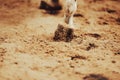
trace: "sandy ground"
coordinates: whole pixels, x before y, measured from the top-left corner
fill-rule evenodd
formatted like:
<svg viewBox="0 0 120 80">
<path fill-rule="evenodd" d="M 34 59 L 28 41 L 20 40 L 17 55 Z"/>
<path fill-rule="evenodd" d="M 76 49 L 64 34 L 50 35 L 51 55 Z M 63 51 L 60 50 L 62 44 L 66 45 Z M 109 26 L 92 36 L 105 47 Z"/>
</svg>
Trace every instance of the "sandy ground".
<svg viewBox="0 0 120 80">
<path fill-rule="evenodd" d="M 56 15 L 52 15 L 48 14 L 43 10 L 38 9 L 38 6 L 31 6 L 19 0 L 18 1 L 12 0 L 0 0 L 0 57 L 0 80 L 120 80 L 120 0 L 78 0 L 78 9 L 74 18 L 75 25 L 76 29 L 74 30 L 77 37 L 70 42 L 62 42 L 64 41 L 57 42 L 53 40 L 54 33 L 59 23 L 63 23 L 63 15 L 62 11 Z"/>
</svg>

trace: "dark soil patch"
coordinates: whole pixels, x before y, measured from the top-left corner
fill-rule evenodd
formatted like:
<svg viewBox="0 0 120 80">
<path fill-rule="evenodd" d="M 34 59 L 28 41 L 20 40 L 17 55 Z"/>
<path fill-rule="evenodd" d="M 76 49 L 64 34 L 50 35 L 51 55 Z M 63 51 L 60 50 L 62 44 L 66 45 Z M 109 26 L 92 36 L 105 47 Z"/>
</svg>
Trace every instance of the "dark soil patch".
<svg viewBox="0 0 120 80">
<path fill-rule="evenodd" d="M 116 55 L 120 55 L 120 52 L 115 52 L 117 53 L 113 53 Z"/>
<path fill-rule="evenodd" d="M 71 60 L 80 59 L 84 59 L 82 60 L 88 59 L 86 57 L 78 55 L 74 55 L 76 56 L 72 56 L 71 59 Z"/>
<path fill-rule="evenodd" d="M 59 4 L 58 0 L 52 0 L 53 4 L 54 5 L 50 5 L 44 1 L 41 1 L 41 3 L 39 7 L 39 9 L 42 9 L 47 10 L 45 11 L 49 14 L 58 14 L 60 9 L 61 10 L 62 10 L 62 6 Z"/>
<path fill-rule="evenodd" d="M 83 17 L 85 16 L 79 13 L 77 13 L 73 15 L 75 16 L 73 17 Z"/>
<path fill-rule="evenodd" d="M 94 48 L 99 47 L 93 43 L 89 43 L 89 46 L 85 49 L 88 51 Z"/>
<path fill-rule="evenodd" d="M 98 39 L 101 38 L 101 35 L 100 35 L 96 33 L 89 33 L 84 35 L 87 35 Z"/>
<path fill-rule="evenodd" d="M 84 77 L 83 80 L 110 80 L 108 78 L 103 76 L 99 74 L 91 74 L 89 75 Z"/>
<path fill-rule="evenodd" d="M 116 21 L 120 26 L 120 18 L 117 18 Z"/>
</svg>

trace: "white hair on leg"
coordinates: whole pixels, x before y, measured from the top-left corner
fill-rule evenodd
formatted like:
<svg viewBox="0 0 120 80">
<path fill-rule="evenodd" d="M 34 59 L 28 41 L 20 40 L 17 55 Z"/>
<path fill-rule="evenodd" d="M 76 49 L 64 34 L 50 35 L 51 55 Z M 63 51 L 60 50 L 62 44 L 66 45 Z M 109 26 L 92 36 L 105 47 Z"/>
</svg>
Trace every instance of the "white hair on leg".
<svg viewBox="0 0 120 80">
<path fill-rule="evenodd" d="M 65 23 L 69 24 L 70 27 L 74 28 L 73 21 L 73 16 L 77 9 L 77 1 L 75 0 L 66 0 L 65 11 L 64 13 Z"/>
</svg>

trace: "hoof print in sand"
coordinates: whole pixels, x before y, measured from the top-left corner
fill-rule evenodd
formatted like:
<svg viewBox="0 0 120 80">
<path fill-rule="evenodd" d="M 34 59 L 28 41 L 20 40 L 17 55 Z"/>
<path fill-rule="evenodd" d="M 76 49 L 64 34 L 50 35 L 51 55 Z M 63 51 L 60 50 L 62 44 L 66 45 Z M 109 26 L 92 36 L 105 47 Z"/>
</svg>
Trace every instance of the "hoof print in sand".
<svg viewBox="0 0 120 80">
<path fill-rule="evenodd" d="M 53 40 L 56 41 L 62 41 L 69 42 L 73 39 L 74 35 L 74 30 L 70 28 L 67 27 L 67 26 L 60 24 L 58 24 L 58 27 L 54 34 Z"/>
</svg>

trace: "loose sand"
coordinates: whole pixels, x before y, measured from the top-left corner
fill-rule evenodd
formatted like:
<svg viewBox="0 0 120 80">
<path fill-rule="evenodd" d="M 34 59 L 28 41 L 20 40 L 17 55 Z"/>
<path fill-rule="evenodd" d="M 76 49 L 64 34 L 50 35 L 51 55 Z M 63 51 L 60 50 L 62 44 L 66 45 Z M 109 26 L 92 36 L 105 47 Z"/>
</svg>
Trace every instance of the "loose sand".
<svg viewBox="0 0 120 80">
<path fill-rule="evenodd" d="M 74 21 L 76 29 L 74 30 L 77 37 L 70 42 L 64 42 L 62 41 L 58 42 L 53 40 L 54 33 L 59 23 L 63 23 L 63 12 L 61 11 L 55 15 L 48 14 L 43 10 L 38 9 L 37 5 L 28 4 L 27 2 L 23 2 L 19 0 L 0 0 L 0 57 L 0 80 L 120 80 L 120 0 L 78 0 L 78 9 L 74 17 Z"/>
</svg>

